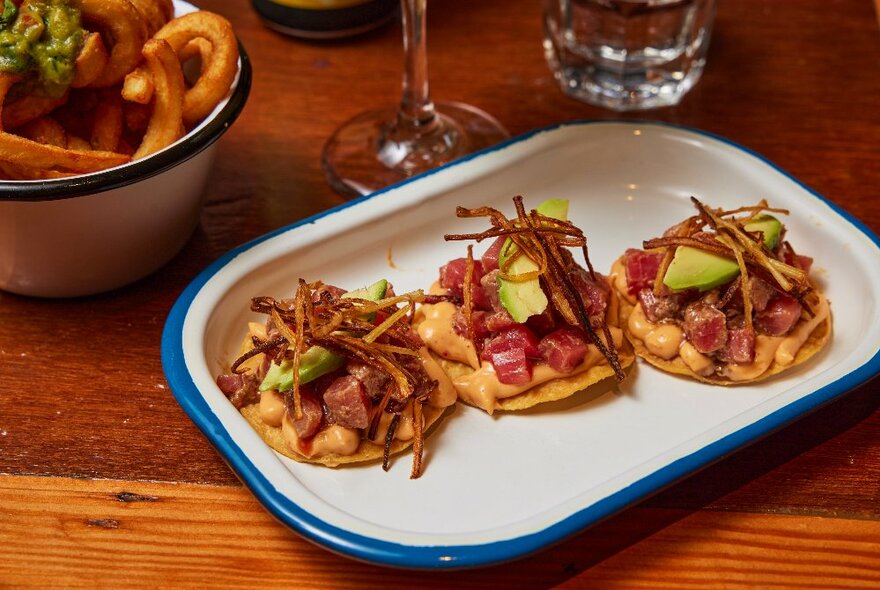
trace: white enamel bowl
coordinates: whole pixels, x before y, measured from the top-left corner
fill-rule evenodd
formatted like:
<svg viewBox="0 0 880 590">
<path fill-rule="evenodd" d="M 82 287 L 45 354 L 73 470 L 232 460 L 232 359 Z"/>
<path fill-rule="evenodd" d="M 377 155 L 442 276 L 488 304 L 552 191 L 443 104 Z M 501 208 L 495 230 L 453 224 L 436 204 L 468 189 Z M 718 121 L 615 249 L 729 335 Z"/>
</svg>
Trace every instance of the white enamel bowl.
<svg viewBox="0 0 880 590">
<path fill-rule="evenodd" d="M 197 225 L 204 195 L 204 189 L 211 170 L 217 141 L 235 120 L 245 104 L 251 84 L 251 65 L 243 48 L 239 46 L 241 55 L 238 75 L 229 94 L 205 121 L 171 146 L 144 159 L 104 171 L 62 179 L 34 181 L 0 181 L 0 289 L 15 293 L 43 297 L 67 297 L 94 294 L 126 285 L 158 269 L 182 248 Z M 177 1 L 177 14 L 194 10 L 192 6 Z"/>
</svg>

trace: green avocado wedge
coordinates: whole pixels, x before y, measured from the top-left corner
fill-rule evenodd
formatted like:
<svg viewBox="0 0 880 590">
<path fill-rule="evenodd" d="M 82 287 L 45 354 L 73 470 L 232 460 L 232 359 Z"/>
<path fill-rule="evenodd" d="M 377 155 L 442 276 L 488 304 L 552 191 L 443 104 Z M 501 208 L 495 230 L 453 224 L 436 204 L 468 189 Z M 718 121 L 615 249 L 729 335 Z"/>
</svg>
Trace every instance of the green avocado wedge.
<svg viewBox="0 0 880 590">
<path fill-rule="evenodd" d="M 782 232 L 783 225 L 778 219 L 770 215 L 764 214 L 755 217 L 752 221 L 745 225 L 743 228 L 750 232 L 761 232 L 762 234 L 764 243 L 768 250 L 774 251 L 777 246 Z"/>
<path fill-rule="evenodd" d="M 301 355 L 299 370 L 299 384 L 305 384 L 342 367 L 346 362 L 345 358 L 319 346 L 313 346 Z M 293 362 L 285 359 L 280 365 L 273 362 L 259 387 L 260 391 L 276 390 L 281 391 L 287 391 L 293 388 Z M 384 278 L 367 287 L 354 290 L 343 294 L 341 298 L 356 298 L 374 301 L 382 300 L 387 292 L 388 282 Z M 370 314 L 368 321 L 372 321 L 376 314 Z"/>
<path fill-rule="evenodd" d="M 680 291 L 693 288 L 706 291 L 732 281 L 739 273 L 739 268 L 735 260 L 692 247 L 680 246 L 676 250 L 662 283 L 674 291 Z M 782 231 L 782 223 L 777 219 L 769 215 L 760 215 L 744 226 L 748 232 L 762 232 L 765 246 L 771 250 L 775 249 Z"/>
<path fill-rule="evenodd" d="M 498 278 L 498 290 L 500 303 L 517 323 L 524 323 L 530 316 L 542 313 L 548 305 L 548 299 L 543 291 L 537 278 L 524 281 L 510 281 Z M 550 199 L 541 203 L 536 210 L 543 215 L 561 220 L 567 220 L 569 201 L 564 199 Z M 527 256 L 523 255 L 515 259 L 508 268 L 507 272 L 511 275 L 522 274 L 538 270 L 538 265 Z M 518 250 L 517 246 L 509 238 L 502 247 L 499 256 L 499 267 L 503 266 Z"/>
</svg>

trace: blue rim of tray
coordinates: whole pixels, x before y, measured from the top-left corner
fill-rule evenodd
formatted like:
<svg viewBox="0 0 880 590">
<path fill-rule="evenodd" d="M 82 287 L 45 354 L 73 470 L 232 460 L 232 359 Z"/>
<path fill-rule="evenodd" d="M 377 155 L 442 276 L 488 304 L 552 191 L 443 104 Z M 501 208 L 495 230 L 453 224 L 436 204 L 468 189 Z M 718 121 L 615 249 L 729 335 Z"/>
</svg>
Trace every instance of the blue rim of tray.
<svg viewBox="0 0 880 590">
<path fill-rule="evenodd" d="M 880 239 L 863 223 L 761 155 L 722 136 L 685 126 L 646 120 L 579 120 L 539 128 L 415 177 L 268 233 L 233 249 L 214 261 L 185 288 L 169 313 L 162 335 L 161 351 L 163 368 L 175 398 L 189 416 L 208 438 L 237 475 L 271 514 L 305 538 L 335 553 L 374 564 L 417 569 L 455 569 L 489 566 L 527 556 L 564 540 L 773 432 L 873 378 L 880 372 L 880 347 L 867 362 L 841 378 L 710 444 L 657 470 L 649 475 L 540 531 L 515 538 L 474 545 L 423 546 L 394 543 L 354 533 L 330 524 L 310 514 L 290 499 L 280 494 L 229 435 L 224 426 L 209 407 L 191 378 L 183 357 L 183 325 L 192 303 L 204 285 L 234 257 L 264 241 L 410 183 L 547 132 L 566 127 L 602 124 L 666 127 L 710 138 L 748 154 L 766 164 L 830 207 L 867 237 L 880 249 Z"/>
</svg>

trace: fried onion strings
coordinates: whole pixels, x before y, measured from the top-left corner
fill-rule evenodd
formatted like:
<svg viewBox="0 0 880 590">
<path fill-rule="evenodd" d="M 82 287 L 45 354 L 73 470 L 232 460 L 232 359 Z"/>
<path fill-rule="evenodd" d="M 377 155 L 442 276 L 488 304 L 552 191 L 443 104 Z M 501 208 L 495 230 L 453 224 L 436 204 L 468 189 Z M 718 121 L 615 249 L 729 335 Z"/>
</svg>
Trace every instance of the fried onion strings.
<svg viewBox="0 0 880 590">
<path fill-rule="evenodd" d="M 596 280 L 597 276 L 590 261 L 586 236 L 571 222 L 546 216 L 535 210 L 526 212 L 521 196 L 515 196 L 514 201 L 517 214 L 516 219 L 509 219 L 497 209 L 486 206 L 472 209 L 458 207 L 455 214 L 460 218 L 487 217 L 492 227 L 482 232 L 457 234 L 447 234 L 443 237 L 448 241 L 471 240 L 478 242 L 486 239 L 507 236 L 507 241 L 502 248 L 505 260 L 499 265 L 498 279 L 516 282 L 538 279 L 553 306 L 569 325 L 579 327 L 586 333 L 614 370 L 616 379 L 620 381 L 625 377 L 607 323 L 601 318 L 591 320 L 582 295 L 574 285 L 569 275 L 569 268 L 575 263 L 569 253 L 563 254 L 563 248 L 580 248 L 591 279 Z M 475 343 L 471 315 L 471 282 L 473 267 L 472 249 L 469 245 L 463 297 L 468 339 Z M 511 274 L 510 269 L 519 256 L 526 256 L 537 266 L 536 270 Z M 604 339 L 597 334 L 592 322 L 599 322 Z"/>
</svg>

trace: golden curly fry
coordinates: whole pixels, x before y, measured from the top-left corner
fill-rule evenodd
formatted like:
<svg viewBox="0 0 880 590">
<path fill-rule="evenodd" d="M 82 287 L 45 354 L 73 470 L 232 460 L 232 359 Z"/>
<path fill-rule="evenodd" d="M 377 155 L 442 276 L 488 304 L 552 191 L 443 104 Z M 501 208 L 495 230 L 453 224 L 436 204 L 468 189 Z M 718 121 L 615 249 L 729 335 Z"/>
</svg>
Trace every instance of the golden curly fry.
<svg viewBox="0 0 880 590">
<path fill-rule="evenodd" d="M 121 95 L 126 101 L 145 105 L 149 104 L 152 99 L 154 88 L 152 77 L 144 67 L 139 67 L 126 75 L 122 88 Z"/>
<path fill-rule="evenodd" d="M 131 160 L 127 155 L 109 152 L 72 150 L 43 144 L 6 132 L 0 132 L 0 160 L 8 162 L 19 166 L 40 168 L 46 170 L 62 169 L 66 171 L 77 172 L 91 172 L 123 164 Z"/>
<path fill-rule="evenodd" d="M 57 121 L 50 117 L 46 116 L 34 120 L 21 127 L 16 129 L 16 133 L 26 138 L 42 144 L 64 148 L 68 147 L 68 140 L 66 131 Z"/>
<path fill-rule="evenodd" d="M 108 63 L 99 76 L 88 86 L 105 87 L 119 83 L 137 65 L 141 58 L 141 49 L 148 37 L 146 22 L 134 5 L 128 0 L 72 0 L 71 5 L 79 9 L 85 25 L 97 25 L 105 34 L 105 40 L 109 38 L 113 40 Z"/>
<path fill-rule="evenodd" d="M 92 151 L 93 148 L 90 142 L 78 136 L 68 134 L 67 143 L 67 147 L 72 150 L 87 151 Z"/>
<path fill-rule="evenodd" d="M 125 128 L 134 132 L 141 133 L 146 130 L 148 124 L 150 119 L 152 110 L 150 106 L 132 102 L 124 102 L 123 107 L 123 113 L 125 124 Z"/>
<path fill-rule="evenodd" d="M 22 126 L 51 112 L 58 107 L 66 103 L 68 98 L 68 92 L 60 97 L 55 98 L 33 95 L 27 95 L 4 105 L 2 116 L 3 129 L 13 129 Z"/>
<path fill-rule="evenodd" d="M 140 66 L 126 76 L 122 90 L 122 97 L 129 102 L 145 105 L 149 104 L 152 99 L 154 87 L 151 76 L 144 66 Z M 183 68 L 190 60 L 199 58 L 199 76 L 211 57 L 212 47 L 210 42 L 206 39 L 198 37 L 189 41 L 177 52 L 179 60 Z M 187 75 L 185 70 L 185 79 Z"/>
<path fill-rule="evenodd" d="M 71 88 L 80 88 L 88 86 L 94 82 L 101 74 L 107 65 L 109 58 L 106 47 L 100 33 L 92 32 L 87 35 L 82 48 L 74 63 L 74 78 L 71 84 Z"/>
<path fill-rule="evenodd" d="M 176 54 L 169 43 L 161 39 L 150 39 L 144 46 L 143 53 L 155 87 L 153 111 L 141 144 L 134 154 L 133 159 L 138 159 L 164 148 L 183 136 L 183 105 L 185 88 L 182 70 Z"/>
<path fill-rule="evenodd" d="M 206 38 L 198 37 L 191 40 L 182 47 L 177 53 L 182 64 L 186 64 L 191 59 L 199 58 L 201 66 L 200 71 L 204 68 L 205 64 L 209 63 L 211 57 L 212 45 Z"/>
<path fill-rule="evenodd" d="M 170 0 L 161 2 L 156 0 L 129 0 L 141 15 L 147 26 L 147 31 L 148 37 L 151 37 L 169 21 L 173 15 L 173 5 Z M 170 13 L 168 10 L 170 5 Z"/>
<path fill-rule="evenodd" d="M 123 112 L 121 95 L 114 91 L 105 91 L 94 111 L 94 122 L 89 144 L 94 150 L 116 152 L 123 130 Z"/>
<path fill-rule="evenodd" d="M 238 45 L 230 23 L 220 15 L 205 11 L 198 11 L 175 18 L 158 31 L 154 38 L 167 40 L 175 52 L 179 52 L 191 41 L 196 38 L 203 38 L 212 46 L 207 62 L 202 64 L 201 74 L 193 86 L 186 93 L 184 107 L 184 123 L 191 127 L 206 117 L 227 94 L 236 74 L 238 66 Z"/>
<path fill-rule="evenodd" d="M 76 173 L 53 170 L 46 170 L 34 167 L 13 164 L 0 160 L 0 178 L 8 180 L 41 180 L 61 178 L 75 175 Z"/>
</svg>

